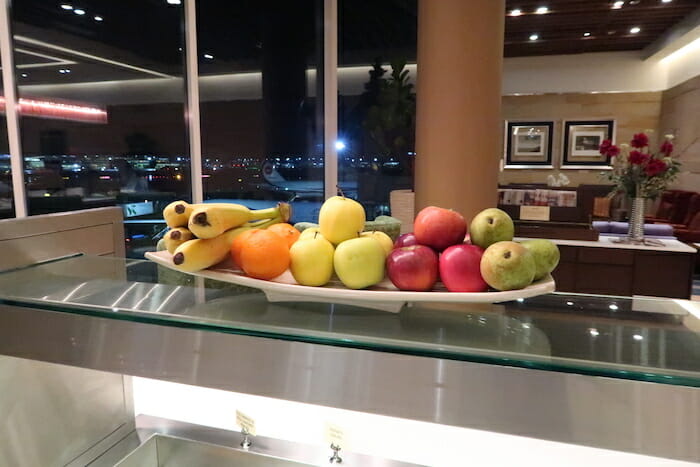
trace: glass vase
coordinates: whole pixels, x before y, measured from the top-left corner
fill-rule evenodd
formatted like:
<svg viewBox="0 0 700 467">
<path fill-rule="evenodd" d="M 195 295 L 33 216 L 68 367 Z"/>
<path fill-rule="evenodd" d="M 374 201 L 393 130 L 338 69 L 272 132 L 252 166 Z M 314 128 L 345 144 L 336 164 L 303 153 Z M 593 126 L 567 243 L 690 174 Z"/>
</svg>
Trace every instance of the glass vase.
<svg viewBox="0 0 700 467">
<path fill-rule="evenodd" d="M 643 241 L 644 237 L 644 220 L 645 198 L 641 197 L 634 197 L 632 200 L 632 207 L 629 222 L 628 236 L 631 241 Z"/>
</svg>

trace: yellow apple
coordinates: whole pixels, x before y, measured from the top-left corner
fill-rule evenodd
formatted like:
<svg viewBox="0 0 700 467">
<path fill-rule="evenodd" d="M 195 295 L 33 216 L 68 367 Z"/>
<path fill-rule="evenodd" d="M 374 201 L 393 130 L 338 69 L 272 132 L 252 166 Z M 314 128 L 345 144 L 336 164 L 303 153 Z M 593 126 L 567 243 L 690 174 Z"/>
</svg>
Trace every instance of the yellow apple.
<svg viewBox="0 0 700 467">
<path fill-rule="evenodd" d="M 373 238 L 379 242 L 384 249 L 387 256 L 393 249 L 394 243 L 391 238 L 385 233 L 381 231 L 368 231 L 360 233 L 360 237 L 366 237 Z"/>
<path fill-rule="evenodd" d="M 359 203 L 351 199 L 340 196 L 334 196 L 326 200 L 321 207 L 319 213 L 319 226 L 321 234 L 329 241 L 335 245 L 337 245 L 346 240 L 357 237 L 359 233 L 364 229 L 365 220 L 365 212 L 363 206 Z"/>
<path fill-rule="evenodd" d="M 386 254 L 384 249 L 378 241 L 371 237 L 358 237 L 344 241 L 337 246 L 334 256 L 334 268 L 338 277 L 345 286 L 351 289 L 361 289 L 374 285 L 383 280 L 385 273 Z"/>
<path fill-rule="evenodd" d="M 322 286 L 329 282 L 333 273 L 334 251 L 334 246 L 319 234 L 314 237 L 310 237 L 303 240 L 301 238 L 290 247 L 290 270 L 295 279 L 299 284 L 307 286 Z"/>
<path fill-rule="evenodd" d="M 318 236 L 321 236 L 319 227 L 312 227 L 306 229 L 302 231 L 297 241 L 313 238 L 318 232 Z"/>
</svg>

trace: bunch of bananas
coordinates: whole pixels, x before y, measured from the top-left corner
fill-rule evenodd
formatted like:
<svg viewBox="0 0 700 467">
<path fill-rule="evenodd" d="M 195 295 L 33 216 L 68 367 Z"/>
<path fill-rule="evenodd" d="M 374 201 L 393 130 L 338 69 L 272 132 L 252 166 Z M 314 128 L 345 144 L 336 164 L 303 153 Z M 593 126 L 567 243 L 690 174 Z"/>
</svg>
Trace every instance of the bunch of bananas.
<svg viewBox="0 0 700 467">
<path fill-rule="evenodd" d="M 166 234 L 164 240 L 165 247 L 173 256 L 173 262 L 181 271 L 190 272 L 202 270 L 221 262 L 228 256 L 233 238 L 248 230 L 255 229 L 263 229 L 273 224 L 287 222 L 291 215 L 291 206 L 286 203 L 279 203 L 276 207 L 258 210 L 251 210 L 242 205 L 225 203 L 190 204 L 184 201 L 175 201 L 166 206 L 163 212 L 164 220 L 170 229 Z"/>
</svg>

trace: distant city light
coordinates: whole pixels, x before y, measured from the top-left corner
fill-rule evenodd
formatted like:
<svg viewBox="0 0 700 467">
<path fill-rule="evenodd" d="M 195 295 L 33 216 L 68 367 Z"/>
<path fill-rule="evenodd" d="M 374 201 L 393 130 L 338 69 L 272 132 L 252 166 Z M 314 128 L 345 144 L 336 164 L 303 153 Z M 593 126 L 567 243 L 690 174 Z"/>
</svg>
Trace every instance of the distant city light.
<svg viewBox="0 0 700 467">
<path fill-rule="evenodd" d="M 83 9 L 74 9 L 73 12 L 77 15 L 81 16 L 86 14 L 86 11 Z"/>
<path fill-rule="evenodd" d="M 509 15 L 514 17 L 519 16 L 523 13 L 522 12 L 520 9 L 514 9 L 510 11 Z"/>
<path fill-rule="evenodd" d="M 171 5 L 179 5 L 181 4 L 181 0 L 167 0 L 167 3 Z"/>
<path fill-rule="evenodd" d="M 585 37 L 587 37 L 591 36 L 591 33 L 590 32 L 586 32 L 582 35 Z"/>
<path fill-rule="evenodd" d="M 22 72 L 21 77 L 25 78 L 29 76 L 28 75 L 27 73 L 23 73 Z"/>
<path fill-rule="evenodd" d="M 346 148 L 346 144 L 341 140 L 337 140 L 335 143 L 335 146 L 336 150 L 341 151 L 345 149 Z"/>
<path fill-rule="evenodd" d="M 532 41 L 537 41 L 539 39 L 539 35 L 537 34 L 533 34 L 529 36 L 529 40 Z"/>
<path fill-rule="evenodd" d="M 204 58 L 209 59 L 213 59 L 214 57 L 213 55 L 206 53 L 208 54 L 204 54 Z"/>
<path fill-rule="evenodd" d="M 636 34 L 640 32 L 641 30 L 641 28 L 637 26 L 630 28 L 630 33 L 632 34 Z"/>
<path fill-rule="evenodd" d="M 64 74 L 70 73 L 72 71 L 69 69 L 59 69 L 59 73 Z"/>
<path fill-rule="evenodd" d="M 94 15 L 94 20 L 98 22 L 102 22 L 103 21 L 103 17 L 102 17 L 98 15 L 96 15 L 95 17 Z"/>
<path fill-rule="evenodd" d="M 544 6 L 540 6 L 542 7 L 538 7 L 535 12 L 537 14 L 545 14 L 549 12 L 548 7 Z"/>
<path fill-rule="evenodd" d="M 612 7 L 612 9 L 621 9 L 624 5 L 625 2 L 623 1 L 615 1 Z"/>
<path fill-rule="evenodd" d="M 61 4 L 61 8 L 64 10 L 73 10 L 73 6 L 69 4 Z"/>
</svg>

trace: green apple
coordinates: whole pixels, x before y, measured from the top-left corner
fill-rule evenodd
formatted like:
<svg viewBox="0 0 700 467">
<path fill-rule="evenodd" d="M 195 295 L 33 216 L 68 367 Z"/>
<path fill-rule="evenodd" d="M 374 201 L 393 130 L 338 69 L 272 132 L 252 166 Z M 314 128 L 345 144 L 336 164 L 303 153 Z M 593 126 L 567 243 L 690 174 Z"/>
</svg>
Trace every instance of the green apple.
<svg viewBox="0 0 700 467">
<path fill-rule="evenodd" d="M 503 291 L 523 288 L 531 284 L 535 276 L 536 266 L 534 257 L 530 250 L 518 243 L 510 241 L 504 241 L 495 243 L 487 248 L 482 257 L 480 264 L 480 269 L 482 277 L 492 288 Z"/>
<path fill-rule="evenodd" d="M 496 242 L 505 241 L 512 241 L 514 236 L 514 225 L 512 220 L 506 212 L 496 208 L 490 208 L 482 211 L 475 216 L 470 223 L 469 234 L 471 243 L 485 249 Z"/>
<path fill-rule="evenodd" d="M 321 235 L 319 233 L 313 237 L 302 240 L 298 240 L 290 247 L 290 270 L 295 279 L 299 284 L 307 286 L 321 286 L 327 284 L 330 280 L 333 273 L 334 249 L 333 245 L 329 242 Z"/>
<path fill-rule="evenodd" d="M 553 271 L 557 266 L 560 260 L 560 253 L 557 245 L 550 241 L 545 239 L 533 239 L 519 242 L 532 253 L 535 261 L 536 269 L 534 280 L 538 280 L 543 278 Z"/>
<path fill-rule="evenodd" d="M 366 237 L 373 238 L 379 242 L 384 249 L 387 256 L 393 250 L 394 244 L 390 236 L 381 231 L 367 231 L 361 233 L 359 237 Z"/>
<path fill-rule="evenodd" d="M 325 238 L 336 246 L 346 240 L 357 237 L 359 232 L 363 231 L 365 223 L 365 212 L 363 206 L 359 203 L 351 199 L 340 196 L 333 196 L 325 201 L 321 207 L 319 213 L 319 223 L 320 231 Z"/>
<path fill-rule="evenodd" d="M 343 284 L 350 289 L 362 289 L 378 283 L 384 278 L 386 257 L 385 250 L 375 238 L 365 236 L 347 240 L 339 244 L 336 248 L 334 256 L 334 266 L 336 274 Z"/>
<path fill-rule="evenodd" d="M 318 235 L 322 235 L 320 233 L 320 229 L 317 227 L 309 227 L 311 228 L 307 228 L 301 232 L 299 238 L 296 240 L 299 241 L 312 238 Z"/>
</svg>

